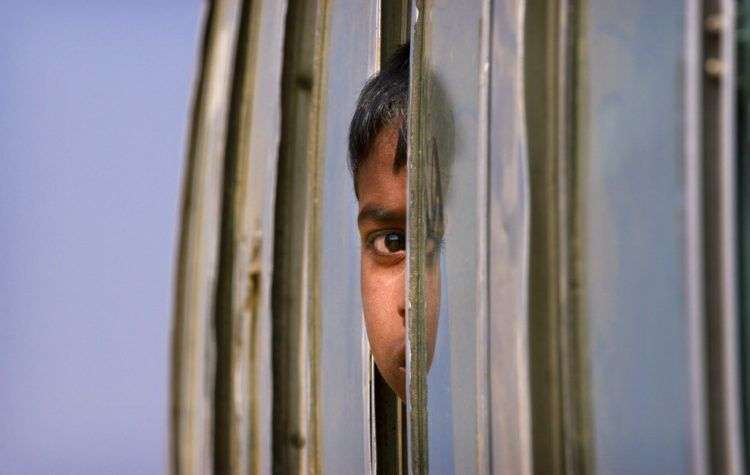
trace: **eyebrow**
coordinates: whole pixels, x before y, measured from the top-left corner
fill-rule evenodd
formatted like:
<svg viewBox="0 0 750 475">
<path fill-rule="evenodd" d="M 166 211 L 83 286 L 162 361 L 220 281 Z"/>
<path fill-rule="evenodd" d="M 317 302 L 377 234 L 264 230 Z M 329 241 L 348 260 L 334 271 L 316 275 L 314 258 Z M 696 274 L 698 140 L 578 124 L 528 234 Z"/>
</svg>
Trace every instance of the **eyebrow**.
<svg viewBox="0 0 750 475">
<path fill-rule="evenodd" d="M 379 222 L 388 222 L 401 221 L 405 219 L 405 216 L 403 212 L 399 212 L 376 206 L 367 205 L 359 212 L 357 220 L 359 225 L 368 220 Z"/>
</svg>

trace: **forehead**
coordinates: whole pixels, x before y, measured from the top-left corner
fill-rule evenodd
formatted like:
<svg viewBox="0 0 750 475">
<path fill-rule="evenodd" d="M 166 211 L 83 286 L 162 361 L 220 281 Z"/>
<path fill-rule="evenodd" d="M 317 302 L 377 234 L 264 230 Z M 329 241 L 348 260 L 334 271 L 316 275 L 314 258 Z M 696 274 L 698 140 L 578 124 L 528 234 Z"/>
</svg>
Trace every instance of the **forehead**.
<svg viewBox="0 0 750 475">
<path fill-rule="evenodd" d="M 370 206 L 377 206 L 397 210 L 405 209 L 406 193 L 406 167 L 395 167 L 396 151 L 398 140 L 398 127 L 389 127 L 378 134 L 368 155 L 361 165 L 357 177 L 357 185 L 359 197 L 359 205 L 360 209 Z"/>
</svg>

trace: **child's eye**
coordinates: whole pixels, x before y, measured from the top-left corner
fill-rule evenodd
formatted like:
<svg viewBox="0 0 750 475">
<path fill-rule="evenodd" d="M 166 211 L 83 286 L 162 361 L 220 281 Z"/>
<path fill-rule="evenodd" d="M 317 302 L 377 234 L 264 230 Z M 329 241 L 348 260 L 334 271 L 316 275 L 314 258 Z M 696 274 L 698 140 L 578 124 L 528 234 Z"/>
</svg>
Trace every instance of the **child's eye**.
<svg viewBox="0 0 750 475">
<path fill-rule="evenodd" d="M 371 242 L 371 246 L 377 254 L 384 256 L 390 256 L 405 251 L 406 243 L 405 234 L 400 231 L 388 231 L 375 235 Z"/>
</svg>

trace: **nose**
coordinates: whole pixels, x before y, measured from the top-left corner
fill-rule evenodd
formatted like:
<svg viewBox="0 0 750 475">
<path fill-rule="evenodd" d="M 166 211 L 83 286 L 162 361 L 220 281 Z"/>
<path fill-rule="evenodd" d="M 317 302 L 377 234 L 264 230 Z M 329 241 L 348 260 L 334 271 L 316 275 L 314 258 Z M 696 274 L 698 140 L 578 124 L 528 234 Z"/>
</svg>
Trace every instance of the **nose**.
<svg viewBox="0 0 750 475">
<path fill-rule="evenodd" d="M 403 266 L 396 283 L 396 290 L 395 294 L 397 306 L 398 313 L 405 325 L 405 315 L 406 303 L 405 298 L 407 291 L 406 292 L 405 266 Z"/>
</svg>

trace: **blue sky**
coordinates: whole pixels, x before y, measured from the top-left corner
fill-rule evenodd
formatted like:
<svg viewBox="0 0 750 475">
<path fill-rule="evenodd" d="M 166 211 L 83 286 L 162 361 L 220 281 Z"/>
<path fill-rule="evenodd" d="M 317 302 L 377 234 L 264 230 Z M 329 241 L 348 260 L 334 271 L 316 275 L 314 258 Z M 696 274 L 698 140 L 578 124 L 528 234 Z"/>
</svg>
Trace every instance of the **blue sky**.
<svg viewBox="0 0 750 475">
<path fill-rule="evenodd" d="M 0 161 L 0 415 L 0 473 L 162 473 L 166 466 L 169 333 L 176 232 L 186 130 L 201 22 L 202 2 L 195 0 L 127 1 L 46 1 L 0 0 Z"/>
</svg>

